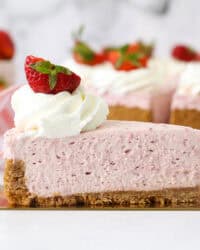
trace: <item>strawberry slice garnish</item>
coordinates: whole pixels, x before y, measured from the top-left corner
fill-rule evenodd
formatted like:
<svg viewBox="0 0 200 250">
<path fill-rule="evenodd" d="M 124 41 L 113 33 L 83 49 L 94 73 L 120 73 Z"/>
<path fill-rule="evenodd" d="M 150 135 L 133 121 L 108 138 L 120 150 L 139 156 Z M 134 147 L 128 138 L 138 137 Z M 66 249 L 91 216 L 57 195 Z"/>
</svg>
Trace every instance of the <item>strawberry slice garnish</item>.
<svg viewBox="0 0 200 250">
<path fill-rule="evenodd" d="M 198 60 L 198 53 L 193 49 L 187 46 L 183 45 L 179 44 L 181 45 L 178 45 L 173 48 L 171 53 L 174 58 L 178 60 L 187 62 L 194 61 Z"/>
<path fill-rule="evenodd" d="M 25 69 L 26 77 L 30 86 L 33 90 L 35 92 L 43 93 L 48 94 L 55 94 L 63 91 L 67 91 L 71 93 L 79 86 L 81 79 L 80 77 L 71 71 L 69 69 L 62 66 L 52 64 L 50 61 L 45 60 L 42 58 L 40 58 L 32 56 L 27 56 L 25 62 Z"/>
<path fill-rule="evenodd" d="M 15 50 L 14 45 L 14 44 L 11 37 L 8 33 L 8 32 L 1 30 L 0 31 L 0 59 L 12 59 L 14 55 Z"/>
</svg>

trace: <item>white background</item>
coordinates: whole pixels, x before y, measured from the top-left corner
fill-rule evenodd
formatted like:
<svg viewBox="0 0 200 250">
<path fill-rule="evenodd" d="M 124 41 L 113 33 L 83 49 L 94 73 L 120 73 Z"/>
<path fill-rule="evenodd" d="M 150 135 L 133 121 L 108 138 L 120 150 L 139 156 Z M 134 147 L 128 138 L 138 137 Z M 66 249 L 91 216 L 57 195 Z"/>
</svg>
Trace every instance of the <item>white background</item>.
<svg viewBox="0 0 200 250">
<path fill-rule="evenodd" d="M 155 41 L 158 55 L 169 55 L 170 48 L 177 42 L 187 43 L 200 50 L 200 34 L 199 30 L 200 24 L 200 1 L 196 0 L 33 0 L 0 0 L 0 28 L 8 28 L 12 33 L 16 43 L 17 49 L 16 61 L 18 72 L 18 82 L 24 81 L 23 63 L 25 55 L 32 54 L 42 56 L 53 60 L 58 63 L 66 59 L 70 48 L 72 44 L 71 32 L 84 23 L 86 28 L 84 37 L 90 44 L 96 47 L 111 44 L 118 44 L 132 41 L 136 39 L 141 38 L 147 41 Z M 165 6 L 165 2 L 170 4 L 165 14 L 161 14 L 162 6 Z"/>
<path fill-rule="evenodd" d="M 199 234 L 200 216 L 200 212 L 159 212 L 151 211 L 147 212 L 135 211 L 117 211 L 113 212 L 107 211 L 32 211 L 0 211 L 0 249 L 5 250 L 9 250 L 13 249 L 20 250 L 57 250 L 61 249 L 78 250 L 140 250 L 196 250 L 200 250 L 200 239 Z"/>
</svg>

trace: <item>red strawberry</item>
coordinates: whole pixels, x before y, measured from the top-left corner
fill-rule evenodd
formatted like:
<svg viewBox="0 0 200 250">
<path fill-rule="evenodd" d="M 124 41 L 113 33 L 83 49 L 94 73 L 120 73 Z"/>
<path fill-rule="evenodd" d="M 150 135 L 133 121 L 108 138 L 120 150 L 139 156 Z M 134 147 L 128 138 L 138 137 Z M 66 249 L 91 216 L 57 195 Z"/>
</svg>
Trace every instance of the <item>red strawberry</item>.
<svg viewBox="0 0 200 250">
<path fill-rule="evenodd" d="M 195 61 L 198 61 L 199 63 L 200 59 L 200 53 L 198 53 L 195 58 Z"/>
<path fill-rule="evenodd" d="M 39 58 L 32 56 L 27 56 L 26 59 L 25 63 L 25 67 L 26 77 L 28 81 L 30 86 L 33 90 L 34 92 L 38 92 L 48 94 L 55 94 L 64 91 L 68 91 L 72 93 L 79 85 L 81 80 L 81 78 L 77 75 L 68 69 L 62 66 L 52 64 L 52 63 L 41 58 Z"/>
<path fill-rule="evenodd" d="M 105 57 L 103 53 L 97 53 L 90 48 L 87 44 L 81 41 L 76 41 L 75 45 L 73 49 L 73 54 L 74 58 L 78 63 L 83 64 L 89 65 L 92 66 L 99 64 L 100 64 L 105 61 Z"/>
<path fill-rule="evenodd" d="M 129 53 L 134 53 L 139 51 L 140 47 L 138 43 L 132 43 L 134 44 L 129 44 L 128 49 L 127 53 L 128 52 Z"/>
<path fill-rule="evenodd" d="M 13 58 L 15 49 L 14 48 L 14 44 L 9 34 L 6 32 L 2 30 L 0 30 L 0 59 L 11 59 Z"/>
<path fill-rule="evenodd" d="M 107 60 L 113 64 L 117 63 L 116 62 L 120 57 L 120 51 L 116 49 L 112 49 L 114 50 L 107 50 L 106 53 Z"/>
<path fill-rule="evenodd" d="M 171 51 L 173 57 L 177 59 L 182 61 L 186 61 L 187 62 L 196 60 L 197 55 L 196 51 L 184 45 L 178 45 L 176 46 L 172 49 L 172 53 Z"/>
<path fill-rule="evenodd" d="M 146 67 L 149 59 L 151 57 L 153 50 L 153 44 L 147 45 L 141 42 L 136 42 L 132 44 L 128 44 L 121 47 L 115 47 L 105 48 L 103 51 L 105 55 L 107 60 L 110 61 L 117 70 L 123 70 L 127 71 L 137 69 L 142 67 Z"/>
<path fill-rule="evenodd" d="M 111 62 L 116 70 L 121 70 L 128 71 L 136 69 L 143 67 L 146 67 L 148 59 L 149 58 L 139 51 L 135 51 L 136 49 L 136 47 L 131 47 L 128 45 L 126 45 L 117 49 L 109 49 L 106 51 L 107 59 L 107 60 Z"/>
</svg>

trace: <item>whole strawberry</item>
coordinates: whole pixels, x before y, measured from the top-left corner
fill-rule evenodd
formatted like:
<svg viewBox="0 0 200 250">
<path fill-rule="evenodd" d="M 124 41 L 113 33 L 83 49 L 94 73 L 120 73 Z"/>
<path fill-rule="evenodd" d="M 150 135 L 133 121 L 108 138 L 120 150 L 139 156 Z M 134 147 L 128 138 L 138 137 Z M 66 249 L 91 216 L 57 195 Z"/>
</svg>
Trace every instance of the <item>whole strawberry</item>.
<svg viewBox="0 0 200 250">
<path fill-rule="evenodd" d="M 32 56 L 27 56 L 25 62 L 25 71 L 27 80 L 30 86 L 33 90 L 35 92 L 39 93 L 52 94 L 56 94 L 63 91 L 67 91 L 71 93 L 79 86 L 81 79 L 80 77 L 71 71 L 69 69 L 62 66 L 52 64 L 51 62 L 43 59 Z"/>
<path fill-rule="evenodd" d="M 196 60 L 197 56 L 197 52 L 193 49 L 187 46 L 183 45 L 179 45 L 175 46 L 172 50 L 172 52 L 171 52 L 173 57 L 178 60 L 187 62 L 194 61 Z"/>
<path fill-rule="evenodd" d="M 15 50 L 14 45 L 14 44 L 11 37 L 6 31 L 0 30 L 0 59 L 12 59 L 14 55 Z"/>
</svg>

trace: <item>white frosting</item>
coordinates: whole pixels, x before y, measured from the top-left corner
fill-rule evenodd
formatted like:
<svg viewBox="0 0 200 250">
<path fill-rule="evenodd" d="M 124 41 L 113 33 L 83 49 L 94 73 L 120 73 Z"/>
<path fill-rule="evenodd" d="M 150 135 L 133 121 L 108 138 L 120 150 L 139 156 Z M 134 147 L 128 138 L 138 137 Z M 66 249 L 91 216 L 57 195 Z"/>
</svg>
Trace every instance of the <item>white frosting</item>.
<svg viewBox="0 0 200 250">
<path fill-rule="evenodd" d="M 108 105 L 99 97 L 85 94 L 83 89 L 80 85 L 71 95 L 69 92 L 61 92 L 55 95 L 51 94 L 35 93 L 27 84 L 15 92 L 12 98 L 12 104 L 15 114 L 15 125 L 18 129 L 28 133 L 29 134 L 31 133 L 35 136 L 40 136 L 50 138 L 58 138 L 76 135 L 83 131 L 87 131 L 95 129 L 105 121 L 108 113 Z"/>
<path fill-rule="evenodd" d="M 154 69 L 157 73 L 158 74 L 163 78 L 167 78 L 172 76 L 180 74 L 185 68 L 187 64 L 186 63 L 186 62 L 179 61 L 172 58 L 153 58 L 149 60 L 149 67 Z"/>
<path fill-rule="evenodd" d="M 180 78 L 180 82 L 178 88 L 177 93 L 181 95 L 199 95 L 200 93 L 200 64 L 198 63 L 190 63 L 182 74 Z"/>
<path fill-rule="evenodd" d="M 15 72 L 15 68 L 13 60 L 0 60 L 0 79 L 1 79 L 8 85 L 14 84 Z"/>
<path fill-rule="evenodd" d="M 145 68 L 141 68 L 136 70 L 128 71 L 118 71 L 114 69 L 112 65 L 108 62 L 95 66 L 88 66 L 76 63 L 73 59 L 67 61 L 64 65 L 65 65 L 82 76 L 82 78 L 85 78 L 88 85 L 96 89 L 100 95 L 106 92 L 112 93 L 116 95 L 126 94 L 126 93 L 143 91 L 144 92 L 154 92 L 159 90 L 159 86 L 163 81 L 160 70 L 158 71 L 152 67 Z"/>
</svg>

